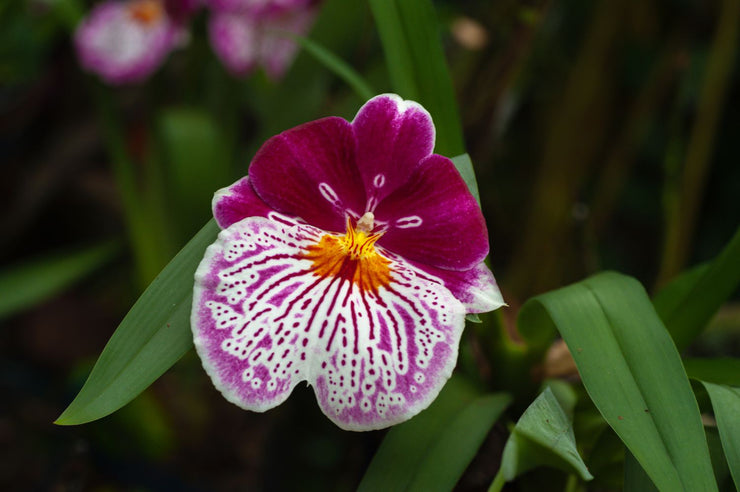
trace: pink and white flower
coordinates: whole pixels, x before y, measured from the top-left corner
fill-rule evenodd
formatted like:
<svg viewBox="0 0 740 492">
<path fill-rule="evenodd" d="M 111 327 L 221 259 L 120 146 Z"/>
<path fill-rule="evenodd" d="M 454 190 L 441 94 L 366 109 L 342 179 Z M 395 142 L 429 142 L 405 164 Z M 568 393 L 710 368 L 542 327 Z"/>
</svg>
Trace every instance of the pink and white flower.
<svg viewBox="0 0 740 492">
<path fill-rule="evenodd" d="M 379 95 L 365 104 L 352 122 L 333 116 L 295 127 L 268 140 L 254 157 L 247 177 L 216 193 L 213 203 L 214 216 L 223 230 L 208 249 L 196 273 L 192 317 L 195 346 L 212 381 L 228 400 L 246 409 L 261 412 L 281 404 L 301 380 L 313 386 L 321 410 L 341 428 L 351 430 L 379 429 L 407 420 L 430 405 L 453 372 L 466 313 L 488 312 L 504 304 L 493 276 L 483 262 L 489 251 L 486 225 L 478 206 L 450 159 L 433 153 L 435 130 L 428 112 L 416 103 L 391 95 Z"/>
<path fill-rule="evenodd" d="M 300 9 L 306 8 L 317 3 L 316 0 L 207 0 L 210 7 L 215 10 L 235 12 L 247 12 L 255 14 L 272 13 L 282 11 Z"/>
<path fill-rule="evenodd" d="M 285 34 L 306 35 L 314 21 L 317 12 L 316 2 L 301 0 L 212 0 L 211 5 L 213 10 L 209 20 L 209 35 L 213 49 L 224 65 L 231 73 L 239 77 L 248 75 L 258 66 L 262 66 L 270 79 L 280 79 L 295 58 L 298 48 L 297 44 Z"/>
<path fill-rule="evenodd" d="M 74 41 L 80 62 L 83 68 L 97 74 L 108 83 L 115 85 L 143 81 L 160 66 L 172 49 L 182 42 L 184 34 L 181 27 L 170 19 L 165 11 L 164 6 L 159 0 L 140 0 L 118 1 L 113 0 L 98 4 L 81 23 L 76 30 Z"/>
</svg>

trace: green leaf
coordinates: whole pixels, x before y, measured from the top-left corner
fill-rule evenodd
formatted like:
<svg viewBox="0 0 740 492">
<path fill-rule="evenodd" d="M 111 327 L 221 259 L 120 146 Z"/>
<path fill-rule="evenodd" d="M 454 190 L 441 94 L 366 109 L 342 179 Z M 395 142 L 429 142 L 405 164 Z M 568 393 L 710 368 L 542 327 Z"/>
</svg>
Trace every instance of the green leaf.
<svg viewBox="0 0 740 492">
<path fill-rule="evenodd" d="M 709 359 L 693 358 L 688 358 L 683 361 L 687 373 L 690 378 L 712 383 L 734 386 L 740 386 L 740 359 L 736 358 L 713 358 Z"/>
<path fill-rule="evenodd" d="M 409 421 L 394 427 L 389 431 L 369 466 L 359 486 L 359 491 L 451 490 L 477 452 L 489 430 L 509 403 L 510 399 L 506 394 L 480 395 L 459 377 L 453 376 L 431 406 Z"/>
<path fill-rule="evenodd" d="M 77 251 L 63 254 L 56 254 L 30 261 L 14 267 L 0 271 L 0 319 L 7 317 L 17 312 L 41 302 L 60 292 L 99 268 L 113 257 L 120 249 L 120 244 L 116 242 L 107 242 Z"/>
<path fill-rule="evenodd" d="M 468 187 L 469 191 L 475 198 L 480 206 L 480 199 L 478 187 L 471 159 L 467 153 L 451 158 L 452 161 L 455 166 Z"/>
<path fill-rule="evenodd" d="M 153 281 L 126 316 L 109 341 L 80 392 L 55 423 L 62 425 L 73 425 L 89 422 L 103 417 L 117 410 L 137 396 L 176 362 L 192 345 L 192 334 L 190 328 L 190 316 L 194 273 L 208 245 L 215 240 L 218 230 L 215 220 L 210 220 Z"/>
<path fill-rule="evenodd" d="M 727 386 L 714 384 L 701 381 L 709 394 L 716 419 L 722 445 L 735 485 L 740 491 L 740 389 Z"/>
<path fill-rule="evenodd" d="M 289 32 L 285 31 L 281 33 L 292 39 L 302 46 L 308 53 L 343 80 L 355 91 L 358 96 L 364 100 L 370 100 L 376 93 L 363 78 L 350 65 L 315 41 L 305 37 L 299 36 Z"/>
<path fill-rule="evenodd" d="M 733 480 L 722 445 L 719 433 L 716 427 L 705 427 L 705 431 L 707 435 L 707 439 L 715 475 L 720 491 L 738 490 L 733 485 Z"/>
<path fill-rule="evenodd" d="M 214 191 L 228 185 L 233 181 L 230 172 L 231 159 L 228 151 L 229 147 L 218 124 L 209 113 L 190 107 L 177 107 L 164 110 L 159 114 L 157 128 L 162 155 L 164 159 L 166 191 L 171 205 L 170 217 L 176 221 L 182 242 L 178 246 L 184 243 L 210 215 L 211 203 Z"/>
<path fill-rule="evenodd" d="M 521 416 L 510 436 L 503 451 L 501 471 L 505 480 L 510 481 L 525 472 L 539 466 L 546 465 L 577 473 L 586 481 L 593 478 L 576 449 L 575 438 L 570 421 L 551 389 L 547 387 L 534 401 Z"/>
<path fill-rule="evenodd" d="M 562 380 L 556 379 L 549 379 L 543 382 L 543 388 L 550 390 L 568 419 L 569 422 L 572 422 L 575 408 L 578 401 L 578 395 L 574 388 L 568 383 Z"/>
<path fill-rule="evenodd" d="M 583 281 L 531 299 L 523 307 L 520 316 L 520 331 L 550 333 L 556 327 L 561 333 L 573 356 L 586 389 L 601 414 L 625 444 L 657 487 L 661 490 L 716 490 L 706 441 L 697 405 L 677 351 L 639 282 L 627 276 L 609 272 L 591 277 Z"/>
<path fill-rule="evenodd" d="M 704 328 L 722 304 L 740 286 L 740 228 L 738 228 L 731 240 L 719 255 L 707 265 L 702 265 L 680 275 L 656 295 L 653 301 L 655 309 L 673 338 L 679 350 L 684 350 Z"/>
<path fill-rule="evenodd" d="M 460 155 L 465 150 L 461 125 L 450 75 L 447 68 L 439 34 L 439 30 L 434 9 L 430 0 L 369 0 L 384 50 L 388 68 L 394 90 L 402 97 L 420 102 L 430 113 L 435 123 L 437 137 L 435 151 L 440 154 L 448 156 Z"/>
</svg>

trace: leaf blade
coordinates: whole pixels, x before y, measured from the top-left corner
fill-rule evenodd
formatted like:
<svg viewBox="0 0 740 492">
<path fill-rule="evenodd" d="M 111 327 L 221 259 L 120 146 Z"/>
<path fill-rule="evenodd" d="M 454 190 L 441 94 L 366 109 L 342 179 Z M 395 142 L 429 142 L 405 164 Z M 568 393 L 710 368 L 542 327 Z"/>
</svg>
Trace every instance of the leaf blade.
<svg viewBox="0 0 740 492">
<path fill-rule="evenodd" d="M 429 450 L 425 458 L 424 463 L 407 490 L 422 492 L 435 489 L 446 490 L 452 490 L 469 463 L 471 462 L 489 431 L 512 399 L 506 394 L 488 394 L 475 399 L 458 414 L 449 424 L 436 442 Z"/>
<path fill-rule="evenodd" d="M 583 281 L 534 298 L 526 303 L 520 315 L 520 321 L 526 320 L 530 323 L 549 323 L 560 331 L 573 356 L 587 391 L 602 415 L 623 441 L 660 490 L 717 490 L 712 475 L 708 449 L 702 427 L 698 408 L 677 351 L 640 284 L 632 278 L 614 273 L 602 273 Z M 534 326 L 522 326 L 531 331 Z"/>
<path fill-rule="evenodd" d="M 207 246 L 215 240 L 219 228 L 212 218 L 161 272 L 135 304 L 120 324 L 104 349 L 80 392 L 55 422 L 59 425 L 76 425 L 92 421 L 108 415 L 132 400 L 175 363 L 192 345 L 192 335 L 190 329 L 190 310 L 194 272 Z"/>
<path fill-rule="evenodd" d="M 594 479 L 576 449 L 575 438 L 572 426 L 565 412 L 548 386 L 530 405 L 522 415 L 513 430 L 505 446 L 502 458 L 501 468 L 504 479 L 510 481 L 525 472 L 540 465 L 548 465 L 578 473 L 584 481 Z"/>
<path fill-rule="evenodd" d="M 470 192 L 474 196 L 480 207 L 480 196 L 476 178 L 471 159 L 469 155 L 465 153 L 452 158 L 451 159 L 467 186 Z"/>
<path fill-rule="evenodd" d="M 457 376 L 453 376 L 430 407 L 408 421 L 392 428 L 387 434 L 366 471 L 358 488 L 360 492 L 368 492 L 377 490 L 392 491 L 407 490 L 413 484 L 423 484 L 427 480 L 421 472 L 430 456 L 429 450 L 437 449 L 430 455 L 434 461 L 440 450 L 439 443 L 444 439 L 445 429 L 451 422 L 461 422 L 455 418 L 463 415 L 468 408 L 481 398 L 478 393 L 469 383 Z M 505 399 L 508 405 L 508 396 L 496 395 L 497 401 L 488 405 L 502 404 Z"/>
<path fill-rule="evenodd" d="M 702 381 L 710 397 L 715 415 L 722 445 L 735 486 L 740 490 L 740 418 L 740 389 L 723 385 L 719 385 Z"/>
<path fill-rule="evenodd" d="M 740 226 L 730 241 L 715 259 L 708 264 L 701 265 L 680 275 L 660 291 L 654 298 L 653 303 L 658 314 L 673 338 L 679 350 L 684 350 L 703 329 L 722 304 L 740 285 Z"/>
<path fill-rule="evenodd" d="M 114 254 L 121 249 L 117 242 L 106 242 L 67 254 L 51 256 L 30 261 L 12 268 L 0 272 L 0 319 L 5 318 L 44 300 L 67 288 L 111 259 Z"/>
<path fill-rule="evenodd" d="M 371 99 L 376 93 L 365 79 L 347 63 L 316 41 L 310 38 L 296 35 L 287 31 L 282 33 L 301 45 L 306 52 L 310 54 L 318 61 L 349 85 L 361 99 L 366 100 Z"/>
<path fill-rule="evenodd" d="M 740 386 L 740 359 L 734 358 L 688 358 L 683 360 L 688 376 L 693 379 L 700 380 L 704 382 L 733 386 Z"/>
</svg>

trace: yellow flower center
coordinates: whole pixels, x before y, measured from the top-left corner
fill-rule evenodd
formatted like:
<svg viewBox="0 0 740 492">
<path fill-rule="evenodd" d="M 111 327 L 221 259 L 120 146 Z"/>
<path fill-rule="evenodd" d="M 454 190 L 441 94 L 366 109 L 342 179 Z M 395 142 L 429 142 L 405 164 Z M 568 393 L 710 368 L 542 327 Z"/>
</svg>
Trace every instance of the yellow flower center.
<svg viewBox="0 0 740 492">
<path fill-rule="evenodd" d="M 151 24 L 159 20 L 163 14 L 163 10 L 161 2 L 157 0 L 138 0 L 131 3 L 129 7 L 129 13 L 133 19 L 142 24 Z"/>
<path fill-rule="evenodd" d="M 390 261 L 379 254 L 375 249 L 374 245 L 383 233 L 372 233 L 373 219 L 372 213 L 366 213 L 353 228 L 350 218 L 347 222 L 347 233 L 343 236 L 328 234 L 324 235 L 317 244 L 308 247 L 303 257 L 312 261 L 312 270 L 314 274 L 325 277 L 330 276 L 340 277 L 353 282 L 363 291 L 377 292 L 379 287 L 386 286 L 390 283 Z"/>
</svg>

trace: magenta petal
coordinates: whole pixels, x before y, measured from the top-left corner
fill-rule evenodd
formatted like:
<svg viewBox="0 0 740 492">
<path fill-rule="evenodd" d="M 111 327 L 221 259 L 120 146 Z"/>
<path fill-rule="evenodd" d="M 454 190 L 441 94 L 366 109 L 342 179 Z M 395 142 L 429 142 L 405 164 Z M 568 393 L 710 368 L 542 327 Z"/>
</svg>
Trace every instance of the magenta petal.
<svg viewBox="0 0 740 492">
<path fill-rule="evenodd" d="M 273 210 L 262 201 L 255 193 L 247 176 L 241 179 L 228 187 L 218 190 L 214 195 L 212 204 L 213 214 L 216 221 L 221 228 L 225 229 L 231 225 L 247 217 L 259 216 L 260 217 L 267 217 Z"/>
<path fill-rule="evenodd" d="M 249 168 L 250 180 L 257 195 L 272 208 L 284 214 L 300 217 L 308 223 L 328 231 L 343 232 L 346 227 L 346 216 L 348 212 L 358 218 L 365 212 L 365 196 L 361 179 L 355 165 L 354 140 L 350 124 L 342 118 L 329 117 L 293 128 L 269 139 L 257 153 Z"/>
<path fill-rule="evenodd" d="M 456 362 L 458 344 L 464 325 L 465 308 L 436 278 L 387 252 L 379 251 L 388 257 L 392 280 L 375 291 L 363 291 L 351 278 L 319 274 L 311 269 L 312 261 L 303 255 L 307 248 L 318 244 L 325 232 L 274 214 L 270 220 L 251 216 L 221 232 L 216 242 L 209 247 L 197 271 L 191 320 L 195 347 L 215 385 L 229 401 L 249 410 L 264 411 L 283 402 L 298 382 L 306 381 L 314 387 L 320 405 L 325 414 L 344 430 L 370 430 L 390 426 L 410 418 L 430 404 L 449 378 Z"/>
<path fill-rule="evenodd" d="M 253 15 L 261 15 L 306 7 L 313 3 L 313 0 L 206 0 L 206 3 L 209 8 L 216 10 L 223 10 L 231 12 L 244 12 Z"/>
<path fill-rule="evenodd" d="M 445 269 L 466 270 L 478 265 L 488 253 L 489 249 L 486 225 L 479 206 L 451 161 L 445 157 L 434 154 L 422 161 L 408 181 L 380 203 L 375 211 L 376 225 L 387 230 L 378 244 L 410 260 Z"/>
<path fill-rule="evenodd" d="M 407 101 L 394 94 L 383 94 L 370 99 L 359 111 L 352 123 L 357 143 L 357 164 L 364 182 L 370 202 L 367 207 L 372 210 L 375 204 L 391 193 L 406 181 L 422 159 L 430 154 L 434 148 L 435 131 L 430 115 L 421 105 L 412 101 Z"/>
<path fill-rule="evenodd" d="M 426 272 L 443 281 L 446 288 L 465 306 L 467 313 L 483 313 L 493 311 L 507 304 L 504 301 L 492 271 L 482 262 L 468 270 L 447 270 L 433 267 L 420 263 L 414 263 L 414 266 Z"/>
</svg>

